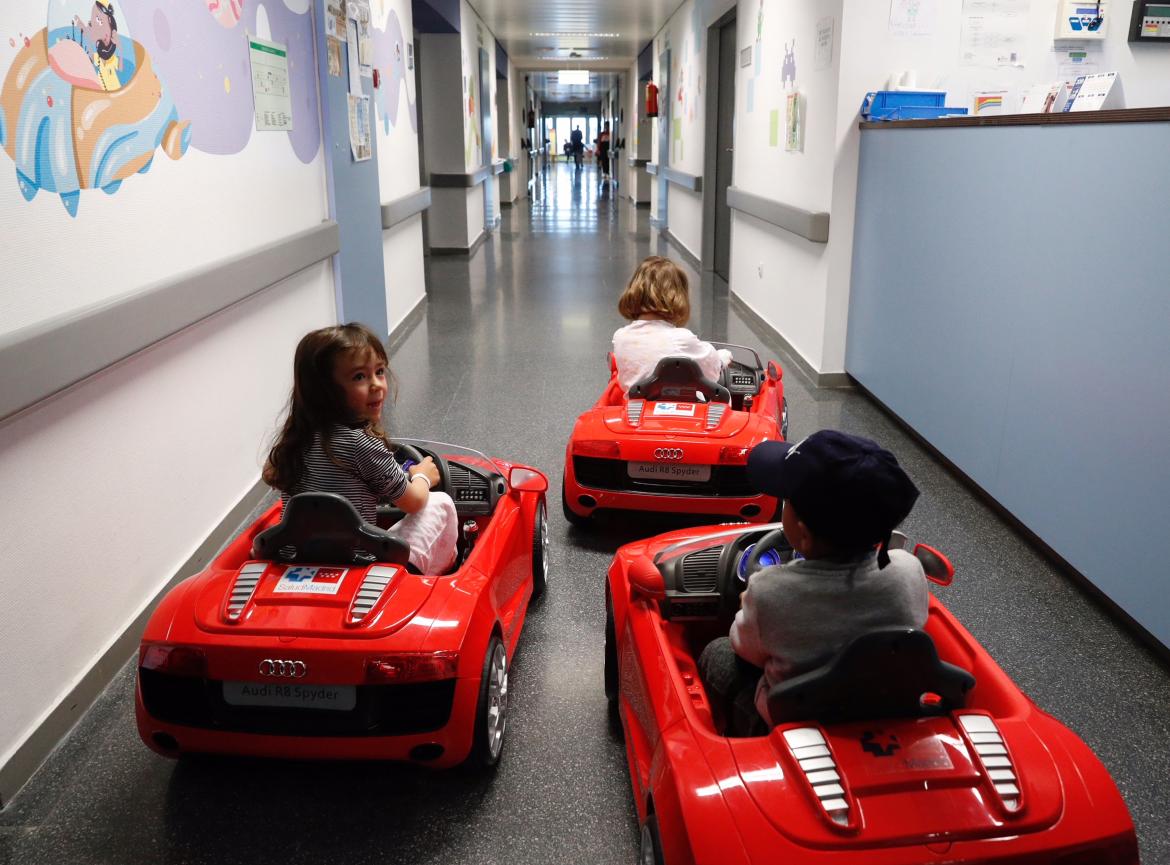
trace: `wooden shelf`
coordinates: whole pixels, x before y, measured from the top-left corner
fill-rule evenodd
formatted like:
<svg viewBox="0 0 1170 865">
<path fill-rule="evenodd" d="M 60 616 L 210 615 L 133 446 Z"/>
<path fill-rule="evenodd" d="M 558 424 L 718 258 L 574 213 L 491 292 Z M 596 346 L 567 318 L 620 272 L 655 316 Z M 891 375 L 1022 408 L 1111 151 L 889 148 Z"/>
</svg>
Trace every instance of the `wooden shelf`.
<svg viewBox="0 0 1170 865">
<path fill-rule="evenodd" d="M 1156 122 L 1170 122 L 1170 107 L 1145 108 L 1042 114 L 1023 114 L 980 116 L 967 116 L 933 119 L 919 119 L 884 121 L 859 121 L 859 128 L 866 129 L 947 128 L 981 126 L 1061 125 L 1066 124 Z"/>
</svg>

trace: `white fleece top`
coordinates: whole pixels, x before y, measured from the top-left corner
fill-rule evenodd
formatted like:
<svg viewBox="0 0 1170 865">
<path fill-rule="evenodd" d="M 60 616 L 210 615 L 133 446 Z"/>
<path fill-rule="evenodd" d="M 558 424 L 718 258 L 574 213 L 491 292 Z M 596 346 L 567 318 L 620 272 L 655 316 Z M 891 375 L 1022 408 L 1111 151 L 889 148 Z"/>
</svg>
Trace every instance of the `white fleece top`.
<svg viewBox="0 0 1170 865">
<path fill-rule="evenodd" d="M 767 695 L 773 685 L 822 665 L 854 638 L 874 629 L 898 627 L 922 628 L 928 615 L 929 595 L 922 566 L 914 556 L 902 550 L 890 550 L 890 564 L 879 570 L 876 551 L 858 561 L 843 564 L 821 560 L 800 560 L 760 570 L 751 576 L 730 632 L 731 646 L 740 657 L 764 669 L 756 694 L 756 706 L 761 715 L 768 720 Z"/>
<path fill-rule="evenodd" d="M 716 350 L 710 343 L 701 340 L 688 328 L 675 326 L 666 320 L 637 320 L 617 330 L 613 337 L 613 351 L 616 362 L 619 384 L 627 393 L 631 386 L 652 373 L 660 360 L 667 357 L 685 357 L 697 361 L 705 377 L 714 382 L 719 378 L 722 366 L 730 362 L 732 353 L 728 350 Z"/>
</svg>

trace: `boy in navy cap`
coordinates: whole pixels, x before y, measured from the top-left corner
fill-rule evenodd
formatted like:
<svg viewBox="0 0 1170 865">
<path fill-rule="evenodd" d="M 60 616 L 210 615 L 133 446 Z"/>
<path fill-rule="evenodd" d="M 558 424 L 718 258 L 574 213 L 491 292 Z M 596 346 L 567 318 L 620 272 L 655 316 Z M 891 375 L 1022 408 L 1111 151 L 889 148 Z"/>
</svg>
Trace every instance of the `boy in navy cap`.
<svg viewBox="0 0 1170 865">
<path fill-rule="evenodd" d="M 922 628 L 927 616 L 928 596 L 923 569 L 917 559 L 904 551 L 888 549 L 892 532 L 911 510 L 919 492 L 891 454 L 870 440 L 824 429 L 795 444 L 769 441 L 756 446 L 748 457 L 748 475 L 756 489 L 783 500 L 782 525 L 786 539 L 804 559 L 762 569 L 751 576 L 729 636 L 710 642 L 699 659 L 699 672 L 713 703 L 724 710 L 727 735 L 760 735 L 768 729 L 767 694 L 773 685 L 822 665 L 854 638 L 871 630 L 890 627 Z"/>
</svg>

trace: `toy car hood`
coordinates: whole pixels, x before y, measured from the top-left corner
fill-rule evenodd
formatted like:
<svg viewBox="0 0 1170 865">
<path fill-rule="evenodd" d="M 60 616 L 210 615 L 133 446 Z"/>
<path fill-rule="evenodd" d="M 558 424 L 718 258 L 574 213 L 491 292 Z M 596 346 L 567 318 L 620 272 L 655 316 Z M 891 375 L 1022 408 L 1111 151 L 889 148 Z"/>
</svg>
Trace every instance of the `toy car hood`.
<svg viewBox="0 0 1170 865">
<path fill-rule="evenodd" d="M 735 436 L 744 430 L 753 415 L 747 412 L 733 410 L 724 403 L 657 402 L 634 399 L 621 406 L 610 406 L 602 409 L 604 424 L 611 432 L 632 435 L 661 436 L 666 435 L 693 434 L 713 438 L 725 438 Z"/>
<path fill-rule="evenodd" d="M 398 565 L 297 565 L 249 560 L 237 569 L 210 571 L 195 588 L 194 616 L 201 631 L 254 636 L 294 637 L 298 636 L 368 638 L 387 636 L 403 627 L 426 602 L 436 583 L 436 578 L 411 574 Z"/>
<path fill-rule="evenodd" d="M 863 722 L 820 727 L 814 724 L 784 725 L 761 739 L 729 740 L 743 790 L 775 831 L 806 847 L 840 846 L 875 847 L 921 843 L 939 851 L 953 841 L 1034 832 L 1049 828 L 1060 819 L 1064 804 L 1060 774 L 1045 745 L 1026 723 L 997 722 L 977 710 L 959 710 L 952 716 L 908 720 Z M 1013 783 L 996 782 L 1004 770 L 1012 773 Z M 982 747 L 971 739 L 1000 739 Z"/>
</svg>

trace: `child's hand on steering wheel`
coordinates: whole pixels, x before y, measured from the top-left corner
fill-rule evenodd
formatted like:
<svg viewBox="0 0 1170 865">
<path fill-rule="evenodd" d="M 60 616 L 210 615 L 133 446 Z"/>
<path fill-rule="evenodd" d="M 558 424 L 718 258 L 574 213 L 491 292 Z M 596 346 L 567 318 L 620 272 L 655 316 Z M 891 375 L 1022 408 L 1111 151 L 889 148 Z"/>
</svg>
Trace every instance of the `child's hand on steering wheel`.
<svg viewBox="0 0 1170 865">
<path fill-rule="evenodd" d="M 440 477 L 438 469 L 432 457 L 426 456 L 421 463 L 414 465 L 409 468 L 409 473 L 412 479 L 416 474 L 422 474 L 428 481 L 432 489 L 438 485 L 440 481 Z"/>
</svg>

